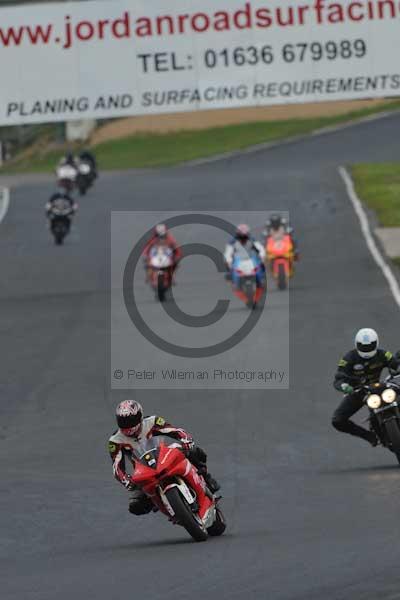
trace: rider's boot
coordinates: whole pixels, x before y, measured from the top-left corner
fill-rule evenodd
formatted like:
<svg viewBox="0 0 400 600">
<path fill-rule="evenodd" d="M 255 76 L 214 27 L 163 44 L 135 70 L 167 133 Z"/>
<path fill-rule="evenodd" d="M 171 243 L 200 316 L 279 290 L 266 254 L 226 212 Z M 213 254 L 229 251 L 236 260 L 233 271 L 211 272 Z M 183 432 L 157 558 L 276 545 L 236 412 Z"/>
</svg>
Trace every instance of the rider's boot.
<svg viewBox="0 0 400 600">
<path fill-rule="evenodd" d="M 213 493 L 217 492 L 220 488 L 221 487 L 220 485 L 215 478 L 213 478 L 209 472 L 208 472 L 203 475 L 203 476 L 209 489 Z"/>
</svg>

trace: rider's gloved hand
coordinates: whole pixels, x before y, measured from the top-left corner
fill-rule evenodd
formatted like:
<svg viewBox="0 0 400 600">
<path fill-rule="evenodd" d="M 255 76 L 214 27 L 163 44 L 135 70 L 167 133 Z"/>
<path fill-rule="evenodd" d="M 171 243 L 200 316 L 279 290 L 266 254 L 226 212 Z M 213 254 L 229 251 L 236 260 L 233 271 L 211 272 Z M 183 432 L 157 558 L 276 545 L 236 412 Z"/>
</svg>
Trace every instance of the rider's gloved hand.
<svg viewBox="0 0 400 600">
<path fill-rule="evenodd" d="M 194 442 L 192 438 L 184 438 L 180 440 L 180 442 L 186 452 L 190 452 L 194 447 Z"/>
<path fill-rule="evenodd" d="M 353 393 L 354 389 L 352 386 L 347 383 L 342 383 L 341 385 L 341 389 L 345 394 L 349 394 Z"/>
<path fill-rule="evenodd" d="M 200 447 L 199 446 L 195 446 L 193 449 L 193 453 L 195 454 L 196 460 L 199 463 L 204 463 L 205 466 L 207 462 L 207 455 L 204 450 Z"/>
</svg>

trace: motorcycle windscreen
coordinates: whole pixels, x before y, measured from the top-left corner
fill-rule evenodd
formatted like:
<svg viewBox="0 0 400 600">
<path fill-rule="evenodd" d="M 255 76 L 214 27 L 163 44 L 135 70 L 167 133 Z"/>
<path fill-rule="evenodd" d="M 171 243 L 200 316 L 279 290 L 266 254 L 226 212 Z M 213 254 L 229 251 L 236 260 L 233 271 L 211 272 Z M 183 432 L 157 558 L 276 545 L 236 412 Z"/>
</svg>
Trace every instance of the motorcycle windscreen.
<svg viewBox="0 0 400 600">
<path fill-rule="evenodd" d="M 164 435 L 157 435 L 148 439 L 144 439 L 137 443 L 132 453 L 135 459 L 145 465 L 155 468 L 161 446 L 181 449 L 182 445 L 172 438 Z"/>
</svg>

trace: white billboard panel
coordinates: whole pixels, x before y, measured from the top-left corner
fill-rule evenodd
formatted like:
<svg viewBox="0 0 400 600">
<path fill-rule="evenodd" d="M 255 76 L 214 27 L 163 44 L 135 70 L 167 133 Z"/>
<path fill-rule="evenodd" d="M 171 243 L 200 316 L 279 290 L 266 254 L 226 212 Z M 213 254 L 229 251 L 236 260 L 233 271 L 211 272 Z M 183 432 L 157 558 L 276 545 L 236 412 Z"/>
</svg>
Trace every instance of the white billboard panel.
<svg viewBox="0 0 400 600">
<path fill-rule="evenodd" d="M 396 0 L 251 0 L 109 0 L 99 0 L 80 3 L 27 5 L 0 9 L 0 125 L 88 118 L 97 118 L 288 103 L 396 96 L 400 94 L 400 3 Z"/>
</svg>

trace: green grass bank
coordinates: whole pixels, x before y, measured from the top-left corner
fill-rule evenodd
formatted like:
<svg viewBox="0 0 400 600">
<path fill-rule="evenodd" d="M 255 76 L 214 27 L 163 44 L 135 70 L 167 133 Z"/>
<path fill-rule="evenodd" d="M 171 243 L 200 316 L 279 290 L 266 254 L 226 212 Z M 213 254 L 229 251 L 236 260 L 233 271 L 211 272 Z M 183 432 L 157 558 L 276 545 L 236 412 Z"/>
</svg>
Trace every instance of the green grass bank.
<svg viewBox="0 0 400 600">
<path fill-rule="evenodd" d="M 254 145 L 282 140 L 299 135 L 309 134 L 326 127 L 349 122 L 371 115 L 390 110 L 400 110 L 400 100 L 393 103 L 334 116 L 308 119 L 292 119 L 285 121 L 265 121 L 219 127 L 201 130 L 176 132 L 165 134 L 138 134 L 134 136 L 105 142 L 92 147 L 97 157 L 101 170 L 159 167 L 166 167 L 193 160 L 247 148 Z M 49 150 L 43 144 L 16 157 L 0 169 L 0 173 L 52 172 L 61 155 L 65 152 L 65 147 Z M 74 146 L 77 151 L 80 146 Z"/>
</svg>

